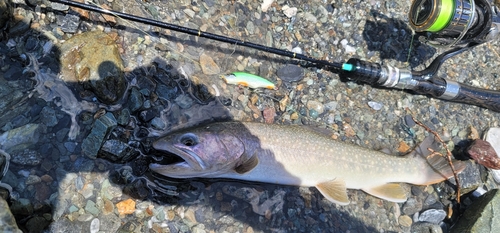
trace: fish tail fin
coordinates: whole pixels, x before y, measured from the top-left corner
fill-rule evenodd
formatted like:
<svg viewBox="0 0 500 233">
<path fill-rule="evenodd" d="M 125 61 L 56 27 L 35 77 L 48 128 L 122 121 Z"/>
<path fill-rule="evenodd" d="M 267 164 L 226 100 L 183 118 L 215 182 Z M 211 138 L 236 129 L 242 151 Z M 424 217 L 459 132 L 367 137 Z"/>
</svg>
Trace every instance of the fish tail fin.
<svg viewBox="0 0 500 233">
<path fill-rule="evenodd" d="M 418 174 L 419 178 L 419 182 L 415 182 L 414 184 L 427 185 L 438 183 L 448 179 L 454 176 L 453 170 L 445 155 L 441 155 L 437 154 L 432 155 L 430 151 L 428 150 L 429 148 L 435 151 L 439 151 L 440 143 L 435 140 L 434 136 L 427 136 L 424 140 L 411 154 L 423 163 L 425 168 L 422 173 Z M 456 173 L 459 173 L 464 170 L 467 164 L 463 161 L 453 160 L 452 161 L 453 166 Z"/>
<path fill-rule="evenodd" d="M 428 167 L 423 175 L 425 179 L 422 185 L 428 185 L 438 183 L 444 180 L 446 180 L 454 176 L 453 170 L 448 161 L 444 156 L 438 155 L 431 155 L 426 161 Z M 464 170 L 466 166 L 466 162 L 456 160 L 452 160 L 453 168 L 457 174 Z"/>
</svg>

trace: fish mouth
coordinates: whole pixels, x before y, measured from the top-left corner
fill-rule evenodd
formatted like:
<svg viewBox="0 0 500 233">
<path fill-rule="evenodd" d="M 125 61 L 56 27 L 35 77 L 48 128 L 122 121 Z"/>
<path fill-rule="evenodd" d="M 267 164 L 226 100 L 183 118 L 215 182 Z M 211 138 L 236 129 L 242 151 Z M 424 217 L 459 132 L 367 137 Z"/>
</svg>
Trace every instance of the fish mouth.
<svg viewBox="0 0 500 233">
<path fill-rule="evenodd" d="M 177 175 L 182 175 L 181 172 L 184 171 L 203 171 L 206 167 L 204 163 L 198 155 L 189 148 L 186 148 L 186 146 L 167 143 L 159 141 L 153 144 L 153 146 L 157 151 L 156 155 L 160 155 L 161 159 L 149 165 L 150 169 L 155 172 L 162 174 L 168 173 L 171 174 L 177 173 Z"/>
</svg>

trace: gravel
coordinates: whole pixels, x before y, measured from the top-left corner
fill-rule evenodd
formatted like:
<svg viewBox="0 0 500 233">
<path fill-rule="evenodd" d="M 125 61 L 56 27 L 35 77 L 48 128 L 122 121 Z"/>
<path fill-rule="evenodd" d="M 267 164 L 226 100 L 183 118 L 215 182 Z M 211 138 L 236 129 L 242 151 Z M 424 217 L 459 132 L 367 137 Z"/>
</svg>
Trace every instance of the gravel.
<svg viewBox="0 0 500 233">
<path fill-rule="evenodd" d="M 454 187 L 447 182 L 429 186 L 413 186 L 410 198 L 406 203 L 390 203 L 356 190 L 347 191 L 352 204 L 338 206 L 327 201 L 316 189 L 223 180 L 180 180 L 165 178 L 149 171 L 148 164 L 155 160 L 173 159 L 157 153 L 150 145 L 160 136 L 174 130 L 213 121 L 229 120 L 271 122 L 278 124 L 303 124 L 333 130 L 335 139 L 375 150 L 388 149 L 395 151 L 402 144 L 412 148 L 430 134 L 413 122 L 412 116 L 440 134 L 452 150 L 464 145 L 472 125 L 479 133 L 499 125 L 499 113 L 479 107 L 440 100 L 404 91 L 373 87 L 342 80 L 335 73 L 275 55 L 139 24 L 130 24 L 121 19 L 112 20 L 95 13 L 82 12 L 58 6 L 53 10 L 42 4 L 36 7 L 26 6 L 21 0 L 11 5 L 13 14 L 0 38 L 0 147 L 13 157 L 8 171 L 2 181 L 13 187 L 11 210 L 22 230 L 35 231 L 46 225 L 45 231 L 130 232 L 389 232 L 447 231 L 471 202 L 466 193 L 462 198 L 464 204 L 458 209 Z M 414 39 L 407 24 L 410 1 L 308 1 L 276 1 L 263 7 L 262 1 L 94 1 L 112 9 L 260 44 L 302 53 L 315 58 L 342 63 L 353 57 L 401 68 L 422 69 L 444 50 L 433 48 Z M 437 75 L 468 84 L 491 89 L 498 85 L 499 41 L 494 41 L 457 55 L 445 62 Z M 115 48 L 113 59 L 124 61 L 99 74 L 99 64 L 78 65 L 82 54 L 93 54 L 82 46 L 66 50 L 64 45 L 77 35 L 85 36 L 90 31 L 104 32 L 110 38 L 100 41 Z M 241 71 L 258 75 L 275 83 L 278 90 L 253 90 L 242 86 L 226 84 L 219 76 Z M 482 186 L 488 190 L 498 188 L 487 169 L 472 164 L 459 176 L 467 192 Z M 110 77 L 95 87 L 96 81 L 69 82 L 61 73 L 86 66 L 77 72 L 79 77 Z M 60 60 L 60 54 L 68 54 L 64 65 Z M 98 56 L 105 61 L 108 55 Z"/>
</svg>

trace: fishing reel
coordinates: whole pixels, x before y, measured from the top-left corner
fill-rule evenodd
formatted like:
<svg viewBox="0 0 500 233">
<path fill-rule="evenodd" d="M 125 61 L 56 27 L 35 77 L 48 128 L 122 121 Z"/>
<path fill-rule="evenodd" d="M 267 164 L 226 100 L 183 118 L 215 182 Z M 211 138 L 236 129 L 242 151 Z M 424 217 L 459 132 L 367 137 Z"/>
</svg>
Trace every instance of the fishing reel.
<svg viewBox="0 0 500 233">
<path fill-rule="evenodd" d="M 487 0 L 413 0 L 409 14 L 409 22 L 410 26 L 420 38 L 419 39 L 426 43 L 436 47 L 453 47 L 457 46 L 466 47 L 471 44 L 475 45 L 484 43 L 490 41 L 499 37 L 500 31 L 500 1 L 498 0 L 494 3 Z"/>
</svg>

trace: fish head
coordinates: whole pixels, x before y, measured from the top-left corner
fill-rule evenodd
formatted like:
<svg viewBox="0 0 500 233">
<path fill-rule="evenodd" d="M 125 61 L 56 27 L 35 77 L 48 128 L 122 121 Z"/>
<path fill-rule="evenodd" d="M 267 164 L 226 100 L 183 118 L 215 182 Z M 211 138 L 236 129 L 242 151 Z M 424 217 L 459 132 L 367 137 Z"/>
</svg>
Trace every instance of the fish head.
<svg viewBox="0 0 500 233">
<path fill-rule="evenodd" d="M 206 177 L 215 177 L 219 174 L 226 173 L 235 168 L 244 157 L 245 149 L 244 145 L 241 140 L 232 133 L 219 127 L 213 126 L 203 127 L 171 134 L 161 138 L 152 144 L 157 151 L 174 154 L 180 158 L 177 162 L 168 164 L 152 163 L 149 166 L 151 170 L 168 177 L 179 178 Z"/>
</svg>

